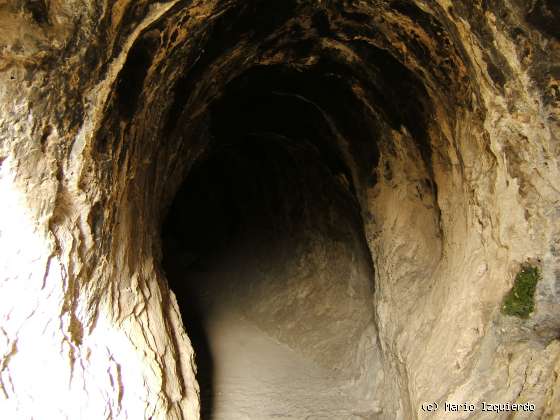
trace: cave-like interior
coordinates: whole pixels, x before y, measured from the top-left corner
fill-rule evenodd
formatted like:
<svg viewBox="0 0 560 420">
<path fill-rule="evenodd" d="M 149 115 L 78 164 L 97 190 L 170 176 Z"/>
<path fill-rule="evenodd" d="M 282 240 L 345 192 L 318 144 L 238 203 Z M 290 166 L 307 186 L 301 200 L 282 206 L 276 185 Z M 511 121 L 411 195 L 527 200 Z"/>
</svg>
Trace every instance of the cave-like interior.
<svg viewBox="0 0 560 420">
<path fill-rule="evenodd" d="M 296 419 L 429 419 L 426 402 L 536 402 L 535 416 L 556 418 L 559 404 L 560 259 L 559 178 L 560 131 L 559 8 L 556 0 L 199 0 L 14 0 L 0 3 L 0 241 L 0 312 L 0 404 L 7 400 L 16 413 L 9 418 L 86 418 L 177 419 L 231 420 Z M 534 272 L 532 294 L 525 294 L 524 313 L 508 313 L 508 297 L 514 299 L 518 272 Z"/>
<path fill-rule="evenodd" d="M 413 296 L 424 293 L 442 256 L 440 193 L 455 189 L 452 148 L 449 127 L 464 112 L 473 112 L 479 93 L 468 77 L 472 72 L 453 27 L 444 23 L 442 8 L 434 16 L 409 2 L 395 1 L 384 4 L 384 16 L 373 15 L 370 6 L 332 2 L 321 6 L 296 0 L 273 4 L 257 1 L 238 7 L 226 7 L 204 27 L 188 33 L 174 27 L 177 16 L 167 16 L 135 42 L 119 76 L 114 103 L 116 119 L 105 124 L 108 132 L 135 122 L 161 140 L 143 191 L 153 191 L 161 206 L 153 212 L 162 225 L 162 267 L 178 302 L 186 331 L 194 346 L 202 412 L 209 419 L 272 417 L 277 414 L 301 418 L 328 413 L 327 418 L 371 418 L 388 411 L 407 410 L 407 392 L 390 371 L 402 369 L 397 363 L 389 368 L 384 358 L 393 348 L 380 345 L 379 336 L 403 327 L 389 321 L 380 329 L 375 317 L 386 316 L 386 304 L 411 315 L 421 300 Z M 389 406 L 381 404 L 382 392 L 395 394 Z M 149 143 L 137 143 L 137 153 L 144 154 Z M 391 228 L 402 244 L 392 246 Z M 391 282 L 390 293 L 376 290 Z M 496 66 L 492 73 L 498 79 L 502 73 Z M 100 141 L 98 148 L 115 147 Z"/>
<path fill-rule="evenodd" d="M 342 156 L 334 134 L 321 110 L 300 89 L 304 86 L 316 95 L 321 94 L 321 81 L 294 73 L 259 68 L 232 82 L 223 98 L 212 106 L 210 130 L 213 139 L 194 165 L 176 196 L 163 226 L 164 267 L 171 288 L 176 294 L 186 328 L 197 355 L 202 414 L 211 419 L 216 405 L 219 419 L 233 414 L 233 407 L 224 412 L 224 407 L 244 403 L 264 409 L 289 410 L 287 402 L 268 407 L 273 399 L 317 406 L 316 410 L 329 410 L 326 397 L 346 384 L 345 379 L 359 377 L 358 348 L 373 320 L 373 265 L 365 237 L 361 211 L 350 171 Z M 359 410 L 359 403 L 347 397 L 330 402 L 330 409 L 346 414 Z M 287 375 L 285 370 L 294 368 L 305 360 L 325 377 L 322 382 L 306 373 Z M 237 398 L 220 395 L 235 392 L 231 381 L 240 358 L 249 368 L 235 385 L 244 389 Z M 331 106 L 349 120 L 349 103 Z M 292 350 L 268 355 L 269 347 L 284 345 Z M 374 143 L 363 159 L 377 159 Z M 302 394 L 294 384 L 315 390 Z M 264 370 L 256 378 L 250 368 Z M 272 388 L 267 382 L 271 380 L 278 381 Z M 303 354 L 302 361 L 294 353 Z"/>
<path fill-rule="evenodd" d="M 217 18 L 199 56 L 171 88 L 174 96 L 161 130 L 168 139 L 178 139 L 177 160 L 184 177 L 180 184 L 174 180 L 162 229 L 163 266 L 170 288 L 175 294 L 196 355 L 202 416 L 206 419 L 228 419 L 245 414 L 252 418 L 286 415 L 296 418 L 326 414 L 328 418 L 372 418 L 382 412 L 376 393 L 384 380 L 374 314 L 375 256 L 366 235 L 375 221 L 372 193 L 379 194 L 380 176 L 389 190 L 396 184 L 413 182 L 421 209 L 417 215 L 433 242 L 426 249 L 430 264 L 417 270 L 428 272 L 440 256 L 439 215 L 431 149 L 445 120 L 433 123 L 436 102 L 447 92 L 444 118 L 453 118 L 457 101 L 469 86 L 451 78 L 452 62 L 460 60 L 460 53 L 447 45 L 449 56 L 436 68 L 419 45 L 414 49 L 418 62 L 430 66 L 430 82 L 404 65 L 389 51 L 366 40 L 377 34 L 363 22 L 369 17 L 335 9 L 311 9 L 303 3 L 290 2 L 274 7 L 257 2 L 238 11 L 231 10 Z M 137 44 L 123 71 L 119 107 L 128 119 L 142 96 L 130 91 L 147 76 L 138 71 L 149 61 L 150 38 Z M 391 8 L 393 14 L 410 14 L 446 45 L 440 24 L 417 8 L 395 1 Z M 238 61 L 255 49 L 261 58 L 248 65 Z M 430 92 L 430 83 L 438 82 L 442 91 Z M 294 17 L 305 14 L 305 24 Z"/>
</svg>

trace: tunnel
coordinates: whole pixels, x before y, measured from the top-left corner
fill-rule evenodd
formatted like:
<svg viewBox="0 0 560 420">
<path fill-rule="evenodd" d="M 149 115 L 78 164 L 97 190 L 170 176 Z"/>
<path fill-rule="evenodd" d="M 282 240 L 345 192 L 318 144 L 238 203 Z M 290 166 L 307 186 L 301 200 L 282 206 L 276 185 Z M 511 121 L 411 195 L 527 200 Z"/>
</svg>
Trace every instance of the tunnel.
<svg viewBox="0 0 560 420">
<path fill-rule="evenodd" d="M 454 363 L 453 372 L 467 368 L 450 347 L 439 359 L 434 352 L 416 351 L 422 343 L 436 347 L 453 322 L 477 322 L 469 309 L 449 310 L 455 288 L 468 308 L 469 285 L 450 286 L 449 272 L 462 270 L 466 263 L 454 258 L 477 246 L 471 230 L 459 229 L 470 221 L 466 180 L 494 165 L 479 136 L 469 137 L 479 124 L 485 93 L 476 69 L 448 16 L 465 10 L 436 8 L 430 12 L 410 1 L 385 2 L 376 16 L 371 6 L 330 1 L 318 5 L 294 0 L 276 4 L 256 1 L 238 8 L 225 7 L 199 31 L 185 28 L 175 13 L 163 18 L 136 40 L 115 84 L 114 113 L 104 123 L 98 154 L 116 147 L 110 140 L 123 127 L 147 124 L 148 137 L 160 139 L 143 188 L 161 195 L 154 210 L 154 233 L 164 282 L 176 299 L 185 331 L 193 347 L 201 419 L 321 418 L 344 419 L 404 418 L 420 404 L 417 395 L 424 389 L 427 395 L 439 387 L 438 375 L 426 373 L 444 363 Z M 500 92 L 512 72 L 499 49 L 487 48 L 487 83 Z M 137 153 L 144 156 L 148 143 L 138 143 Z M 464 337 L 458 334 L 454 348 L 461 348 Z M 467 266 L 485 266 L 471 261 Z"/>
<path fill-rule="evenodd" d="M 163 264 L 171 289 L 175 292 L 188 333 L 198 357 L 198 374 L 203 418 L 238 418 L 243 411 L 250 417 L 281 415 L 297 418 L 328 412 L 330 416 L 349 419 L 372 411 L 363 395 L 363 383 L 369 379 L 362 373 L 359 361 L 364 341 L 373 339 L 373 263 L 365 237 L 361 211 L 349 168 L 345 164 L 333 133 L 320 109 L 294 89 L 295 83 L 284 79 L 295 76 L 258 69 L 231 83 L 222 99 L 212 107 L 210 125 L 212 140 L 204 154 L 196 161 L 176 195 L 163 225 Z M 376 150 L 370 150 L 371 159 L 375 158 Z"/>
<path fill-rule="evenodd" d="M 556 418 L 560 410 L 560 310 L 560 192 L 559 8 L 550 0 L 363 0 L 161 0 L 18 0 L 0 5 L 0 377 L 0 410 L 5 418 L 75 418 L 205 420 L 314 420 L 494 418 Z"/>
<path fill-rule="evenodd" d="M 382 206 L 394 188 L 415 189 L 414 206 L 410 219 L 412 247 L 429 240 L 418 253 L 415 271 L 428 273 L 441 257 L 441 234 L 430 130 L 440 130 L 430 119 L 437 106 L 420 77 L 384 49 L 367 43 L 363 37 L 371 35 L 359 16 L 328 9 L 311 10 L 302 4 L 289 2 L 275 10 L 261 3 L 217 17 L 204 50 L 171 89 L 172 97 L 161 130 L 166 139 L 200 139 L 190 151 L 176 149 L 178 178 L 174 178 L 162 219 L 162 266 L 171 291 L 175 294 L 186 331 L 194 347 L 202 419 L 269 418 L 375 418 L 384 415 L 378 388 L 397 393 L 393 378 L 386 377 L 382 369 L 383 358 L 375 317 L 376 249 L 371 246 L 375 217 L 384 217 L 382 209 L 375 209 L 374 202 Z M 274 53 L 277 57 L 240 65 L 239 36 L 248 52 L 257 46 L 261 58 Z M 123 74 L 137 70 L 139 57 L 147 56 L 148 39 L 132 49 L 134 61 L 125 63 Z M 310 14 L 305 25 L 292 17 L 300 13 Z M 252 25 L 250 17 L 259 15 L 259 24 Z M 346 44 L 345 35 L 356 39 Z M 337 23 L 332 13 L 343 19 Z M 129 90 L 120 95 L 130 98 Z"/>
</svg>

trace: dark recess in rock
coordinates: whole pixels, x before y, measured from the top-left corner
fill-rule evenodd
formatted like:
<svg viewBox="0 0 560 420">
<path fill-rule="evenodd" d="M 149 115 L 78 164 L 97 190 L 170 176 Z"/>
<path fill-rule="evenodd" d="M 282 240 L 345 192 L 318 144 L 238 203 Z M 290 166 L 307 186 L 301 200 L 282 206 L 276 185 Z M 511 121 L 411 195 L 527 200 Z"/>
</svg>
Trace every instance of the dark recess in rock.
<svg viewBox="0 0 560 420">
<path fill-rule="evenodd" d="M 169 108 L 166 118 L 163 130 L 164 135 L 169 136 L 176 127 L 182 112 L 187 102 L 189 95 L 189 89 L 192 84 L 190 74 L 188 74 L 179 78 L 179 79 L 175 84 L 173 90 L 173 99 Z"/>
<path fill-rule="evenodd" d="M 527 15 L 528 22 L 538 29 L 550 36 L 560 40 L 560 3 L 556 0 L 537 0 Z"/>
<path fill-rule="evenodd" d="M 41 150 L 44 154 L 45 153 L 47 145 L 48 138 L 52 132 L 52 127 L 49 125 L 47 125 L 44 129 L 43 133 L 40 140 Z"/>
<path fill-rule="evenodd" d="M 312 76 L 308 78 L 301 73 L 287 68 L 266 66 L 253 68 L 227 86 L 222 99 L 213 105 L 212 114 L 213 118 L 212 129 L 215 135 L 223 137 L 226 133 L 233 137 L 239 137 L 254 132 L 265 132 L 274 133 L 304 142 L 310 141 L 326 153 L 327 162 L 340 169 L 343 165 L 339 157 L 335 157 L 337 145 L 320 106 L 326 106 L 324 98 L 317 97 L 319 90 L 332 88 L 331 84 Z"/>
<path fill-rule="evenodd" d="M 130 52 L 127 60 L 123 68 L 120 73 L 116 88 L 117 98 L 117 104 L 121 115 L 126 119 L 130 119 L 133 115 L 137 107 L 139 99 L 142 93 L 143 83 L 151 63 L 153 53 L 158 44 L 156 39 L 149 37 L 144 37 L 135 43 Z"/>
<path fill-rule="evenodd" d="M 49 24 L 49 17 L 47 3 L 43 0 L 25 0 L 24 6 L 27 11 L 31 13 L 32 17 L 36 23 L 41 25 L 45 24 Z"/>
<path fill-rule="evenodd" d="M 319 36 L 327 36 L 331 34 L 329 19 L 328 15 L 325 10 L 319 10 L 313 15 L 312 19 L 314 27 L 317 29 Z"/>
</svg>

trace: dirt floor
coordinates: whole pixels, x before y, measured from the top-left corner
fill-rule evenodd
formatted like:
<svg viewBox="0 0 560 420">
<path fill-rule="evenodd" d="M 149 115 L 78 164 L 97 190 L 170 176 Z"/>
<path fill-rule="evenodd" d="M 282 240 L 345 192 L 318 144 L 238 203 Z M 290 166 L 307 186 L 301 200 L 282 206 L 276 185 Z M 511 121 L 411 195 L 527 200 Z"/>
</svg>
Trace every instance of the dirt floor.
<svg viewBox="0 0 560 420">
<path fill-rule="evenodd" d="M 323 419 L 375 419 L 370 402 L 358 397 L 357 384 L 342 378 L 333 371 L 319 366 L 311 360 L 262 331 L 244 313 L 243 297 L 236 297 L 230 286 L 240 281 L 239 276 L 244 274 L 237 268 L 235 252 L 227 256 L 221 255 L 196 262 L 189 270 L 181 271 L 175 265 L 175 272 L 171 274 L 175 282 L 181 278 L 188 278 L 185 295 L 177 294 L 186 328 L 197 354 L 198 376 L 201 392 L 202 420 Z"/>
</svg>

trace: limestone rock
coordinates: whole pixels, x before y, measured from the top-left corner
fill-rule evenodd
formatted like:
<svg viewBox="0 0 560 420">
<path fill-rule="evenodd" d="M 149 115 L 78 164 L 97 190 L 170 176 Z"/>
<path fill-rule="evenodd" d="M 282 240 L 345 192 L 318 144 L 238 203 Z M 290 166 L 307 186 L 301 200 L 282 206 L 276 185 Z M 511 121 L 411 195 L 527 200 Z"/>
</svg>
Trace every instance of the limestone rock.
<svg viewBox="0 0 560 420">
<path fill-rule="evenodd" d="M 0 0 L 0 410 L 8 418 L 199 418 L 199 400 L 195 356 L 177 304 L 162 268 L 161 224 L 183 181 L 219 140 L 258 131 L 285 138 L 308 153 L 319 172 L 302 176 L 311 186 L 302 202 L 325 210 L 315 224 L 296 230 L 304 251 L 285 268 L 286 288 L 267 281 L 247 291 L 260 303 L 247 311 L 265 332 L 320 363 L 349 372 L 372 401 L 372 416 L 389 419 L 451 418 L 443 409 L 434 414 L 422 410 L 422 403 L 534 402 L 536 411 L 518 418 L 556 418 L 560 412 L 558 393 L 560 297 L 560 10 L 554 0 L 477 2 L 458 0 L 331 1 L 327 0 L 247 1 Z M 533 314 L 526 320 L 505 316 L 499 308 L 524 262 L 540 267 Z M 287 176 L 280 202 L 295 203 Z M 485 417 L 479 410 L 460 418 Z M 271 272 L 279 268 L 264 256 Z M 315 302 L 309 312 L 301 302 Z M 339 319 L 345 334 L 333 326 Z"/>
</svg>

